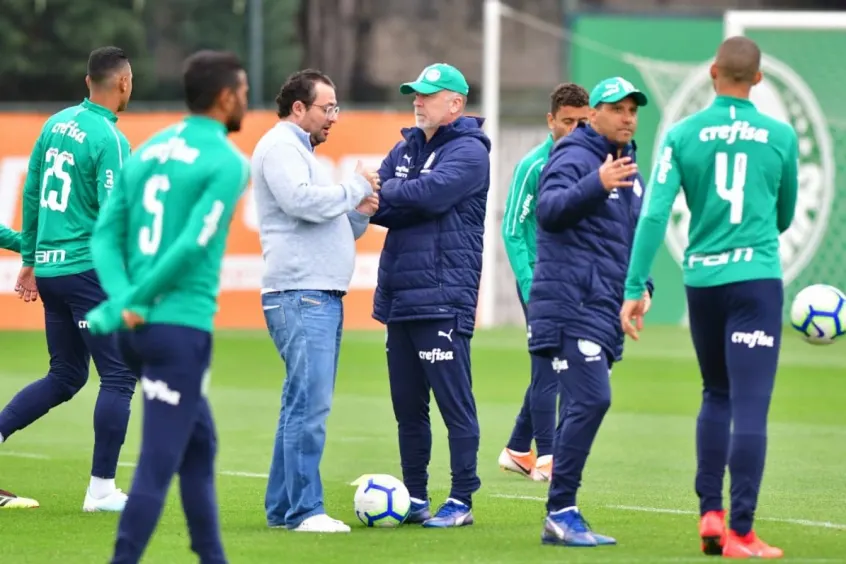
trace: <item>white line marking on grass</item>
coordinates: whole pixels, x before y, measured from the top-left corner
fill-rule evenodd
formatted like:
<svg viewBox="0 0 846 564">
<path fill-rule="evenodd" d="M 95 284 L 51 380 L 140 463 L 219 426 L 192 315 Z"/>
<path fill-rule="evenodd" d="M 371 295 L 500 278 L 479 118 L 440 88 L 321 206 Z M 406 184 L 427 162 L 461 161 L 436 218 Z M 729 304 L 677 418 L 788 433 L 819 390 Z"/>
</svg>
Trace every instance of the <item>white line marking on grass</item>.
<svg viewBox="0 0 846 564">
<path fill-rule="evenodd" d="M 254 479 L 266 479 L 270 476 L 264 473 L 260 473 L 237 471 L 232 471 L 222 470 L 217 472 L 218 475 L 233 477 L 249 478 Z M 124 467 L 136 467 L 137 463 L 127 462 L 119 462 L 117 466 Z"/>
<path fill-rule="evenodd" d="M 5 456 L 10 457 L 30 459 L 44 460 L 48 460 L 51 458 L 49 456 L 33 453 L 29 453 L 14 451 L 4 450 L 0 450 L 0 456 Z"/>
<path fill-rule="evenodd" d="M 756 519 L 764 521 L 785 523 L 802 526 L 846 531 L 846 525 L 827 521 L 818 521 L 803 519 L 766 517 L 756 517 Z M 660 508 L 624 505 L 605 505 L 609 509 L 638 512 L 681 515 L 698 515 L 697 511 L 668 508 Z M 252 472 L 220 470 L 217 474 L 223 476 L 253 479 L 268 479 L 268 474 Z M 50 460 L 51 457 L 40 454 L 4 450 L 0 449 L 0 456 L 42 460 Z M 502 494 L 490 494 L 494 498 L 541 502 L 547 501 L 546 497 L 522 495 Z M 119 467 L 135 467 L 137 463 L 129 462 L 118 462 Z M 814 560 L 814 562 L 826 562 L 831 560 Z"/>
<path fill-rule="evenodd" d="M 802 519 L 767 517 L 756 517 L 757 520 L 785 523 L 816 528 L 823 528 L 839 530 L 846 530 L 846 524 L 842 524 L 825 521 L 817 521 Z M 618 510 L 640 512 L 682 515 L 699 515 L 696 511 L 667 508 L 661 508 L 621 505 L 605 505 L 606 508 Z M 546 502 L 546 497 L 502 494 L 492 494 L 496 498 Z"/>
</svg>

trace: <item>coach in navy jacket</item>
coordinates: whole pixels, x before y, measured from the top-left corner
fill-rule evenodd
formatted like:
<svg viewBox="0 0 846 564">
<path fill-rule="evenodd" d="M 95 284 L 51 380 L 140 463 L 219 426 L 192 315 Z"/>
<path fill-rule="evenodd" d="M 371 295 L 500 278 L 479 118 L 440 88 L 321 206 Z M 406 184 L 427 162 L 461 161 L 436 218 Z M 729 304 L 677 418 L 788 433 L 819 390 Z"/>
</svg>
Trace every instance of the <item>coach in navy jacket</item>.
<svg viewBox="0 0 846 564">
<path fill-rule="evenodd" d="M 401 85 L 401 93 L 414 95 L 415 127 L 402 130 L 403 139 L 394 147 L 380 167 L 379 209 L 370 222 L 388 228 L 379 266 L 373 317 L 387 325 L 386 346 L 392 401 L 397 422 L 403 478 L 413 500 L 408 521 L 430 527 L 452 527 L 472 524 L 472 495 L 481 485 L 476 471 L 479 431 L 470 370 L 470 342 L 474 329 L 482 263 L 485 213 L 489 183 L 489 158 L 490 142 L 481 129 L 483 119 L 463 116 L 469 86 L 460 71 L 446 64 L 435 64 L 425 68 L 416 81 Z M 448 431 L 453 486 L 447 499 L 434 516 L 430 513 L 427 486 L 432 440 L 429 418 L 430 388 L 434 395 Z"/>
<path fill-rule="evenodd" d="M 555 443 L 554 465 L 547 506 L 549 513 L 543 535 L 545 543 L 587 546 L 616 543 L 613 538 L 589 531 L 577 508 L 576 497 L 586 459 L 611 400 L 610 366 L 622 356 L 623 336 L 619 320 L 630 251 L 646 185 L 636 168 L 634 135 L 638 108 L 647 103 L 646 96 L 625 80 L 617 77 L 600 82 L 590 95 L 590 125 L 583 125 L 553 147 L 540 179 L 537 206 L 537 257 L 528 305 L 529 347 L 532 353 L 547 357 L 560 378 L 561 402 L 566 402 Z"/>
</svg>

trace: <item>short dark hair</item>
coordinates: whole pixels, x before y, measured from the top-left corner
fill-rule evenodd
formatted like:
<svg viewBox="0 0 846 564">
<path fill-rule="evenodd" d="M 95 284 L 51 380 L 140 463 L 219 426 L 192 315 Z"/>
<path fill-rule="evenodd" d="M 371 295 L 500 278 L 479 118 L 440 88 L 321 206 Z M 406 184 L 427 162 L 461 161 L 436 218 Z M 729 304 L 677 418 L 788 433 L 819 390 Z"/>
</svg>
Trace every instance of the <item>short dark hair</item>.
<svg viewBox="0 0 846 564">
<path fill-rule="evenodd" d="M 557 86 L 550 96 L 550 113 L 555 115 L 559 108 L 567 106 L 581 108 L 589 105 L 589 94 L 584 88 L 577 84 L 573 83 L 562 83 Z"/>
<path fill-rule="evenodd" d="M 281 118 L 287 117 L 291 114 L 293 104 L 298 101 L 304 103 L 307 107 L 314 103 L 316 96 L 315 83 L 321 82 L 335 89 L 335 86 L 331 79 L 324 73 L 315 69 L 306 69 L 295 72 L 288 77 L 282 86 L 275 100 L 278 108 L 277 115 Z"/>
<path fill-rule="evenodd" d="M 129 63 L 128 57 L 122 49 L 112 46 L 106 46 L 95 49 L 90 53 L 87 66 L 87 73 L 91 81 L 96 84 L 101 84 L 111 77 Z"/>
<path fill-rule="evenodd" d="M 734 36 L 723 41 L 718 50 L 715 63 L 721 75 L 736 83 L 753 83 L 756 75 L 760 71 L 761 51 L 757 44 L 752 40 L 743 36 Z"/>
<path fill-rule="evenodd" d="M 244 70 L 244 66 L 236 54 L 226 51 L 201 50 L 186 58 L 183 69 L 183 81 L 185 100 L 187 107 L 193 113 L 201 113 L 210 110 L 214 105 L 220 93 L 226 89 L 236 90 L 239 85 L 239 72 Z"/>
</svg>

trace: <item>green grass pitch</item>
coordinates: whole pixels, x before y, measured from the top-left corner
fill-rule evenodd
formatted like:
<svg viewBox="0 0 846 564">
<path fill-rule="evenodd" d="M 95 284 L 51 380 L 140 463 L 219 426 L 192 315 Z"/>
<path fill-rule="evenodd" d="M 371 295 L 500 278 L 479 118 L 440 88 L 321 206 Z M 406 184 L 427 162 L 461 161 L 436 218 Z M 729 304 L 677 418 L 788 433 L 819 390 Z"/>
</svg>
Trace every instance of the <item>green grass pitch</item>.
<svg viewBox="0 0 846 564">
<path fill-rule="evenodd" d="M 698 551 L 696 501 L 693 490 L 695 418 L 699 399 L 699 376 L 686 329 L 647 327 L 641 342 L 627 345 L 627 358 L 613 370 L 614 401 L 588 461 L 579 506 L 596 530 L 616 536 L 620 545 L 586 550 L 540 546 L 546 486 L 498 470 L 497 456 L 507 440 L 529 376 L 524 332 L 516 328 L 479 332 L 473 342 L 474 385 L 482 431 L 479 468 L 483 486 L 474 499 L 475 526 L 454 530 L 429 530 L 408 526 L 395 530 L 365 529 L 353 516 L 351 481 L 363 473 L 378 472 L 400 475 L 395 423 L 389 401 L 383 332 L 346 333 L 322 471 L 328 512 L 354 526 L 351 535 L 310 535 L 266 528 L 263 499 L 284 371 L 267 334 L 262 332 L 222 332 L 216 336 L 211 398 L 219 432 L 218 489 L 225 546 L 232 563 L 449 563 L 584 562 L 639 563 L 700 562 L 708 559 Z M 785 550 L 787 562 L 846 562 L 846 344 L 815 348 L 787 333 L 771 414 L 768 459 L 756 528 L 763 538 Z M 60 407 L 0 447 L 0 486 L 41 502 L 38 510 L 0 511 L 0 563 L 21 564 L 108 562 L 118 517 L 113 514 L 83 514 L 81 507 L 88 477 L 93 436 L 92 412 L 97 386 L 95 374 L 76 399 Z M 0 333 L 0 402 L 6 403 L 17 390 L 46 371 L 47 359 L 42 333 Z M 143 562 L 167 564 L 194 563 L 178 496 L 178 484 L 174 484 L 162 519 Z M 436 506 L 447 494 L 449 473 L 446 431 L 436 411 L 433 417 L 434 445 L 430 490 Z M 118 485 L 128 490 L 139 444 L 141 406 L 137 392 Z"/>
</svg>

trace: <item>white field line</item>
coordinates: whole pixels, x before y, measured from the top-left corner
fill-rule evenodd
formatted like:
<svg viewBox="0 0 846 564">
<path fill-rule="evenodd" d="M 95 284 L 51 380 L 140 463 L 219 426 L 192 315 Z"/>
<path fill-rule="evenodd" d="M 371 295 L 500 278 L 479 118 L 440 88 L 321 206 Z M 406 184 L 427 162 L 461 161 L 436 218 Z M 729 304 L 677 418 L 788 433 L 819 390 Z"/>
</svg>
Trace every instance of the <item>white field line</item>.
<svg viewBox="0 0 846 564">
<path fill-rule="evenodd" d="M 756 517 L 757 520 L 784 523 L 802 526 L 846 531 L 846 525 L 827 521 L 818 521 L 792 518 Z M 615 510 L 637 512 L 683 515 L 698 515 L 697 511 L 667 508 L 621 505 L 605 505 L 606 508 Z M 254 479 L 267 479 L 269 474 L 240 471 L 221 470 L 216 473 L 221 476 Z M 45 460 L 51 460 L 49 456 L 36 453 L 29 453 L 14 451 L 0 450 L 0 456 Z M 545 502 L 547 497 L 521 495 L 503 494 L 488 494 L 494 498 L 526 501 Z M 120 467 L 135 467 L 136 463 L 128 462 L 118 462 Z M 815 562 L 825 562 L 828 560 L 815 560 Z M 685 560 L 671 560 L 675 562 L 680 562 Z"/>
<path fill-rule="evenodd" d="M 816 521 L 801 519 L 786 518 L 760 517 L 756 516 L 756 520 L 785 523 L 816 528 L 825 528 L 846 531 L 846 524 L 842 524 L 825 521 Z M 698 515 L 697 511 L 666 508 L 662 508 L 622 505 L 606 505 L 605 508 L 625 511 L 685 515 Z M 536 496 L 527 496 L 503 494 L 491 494 L 495 498 L 545 502 L 548 498 Z"/>
</svg>

